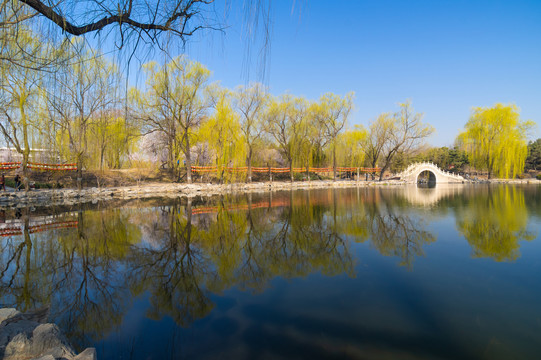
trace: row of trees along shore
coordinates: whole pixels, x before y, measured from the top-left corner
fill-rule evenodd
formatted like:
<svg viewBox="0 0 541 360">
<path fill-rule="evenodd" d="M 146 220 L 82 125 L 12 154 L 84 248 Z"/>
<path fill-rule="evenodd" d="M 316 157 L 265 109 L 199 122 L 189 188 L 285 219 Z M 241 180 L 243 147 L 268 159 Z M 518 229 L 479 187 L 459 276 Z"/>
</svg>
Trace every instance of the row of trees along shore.
<svg viewBox="0 0 541 360">
<path fill-rule="evenodd" d="M 327 92 L 315 101 L 291 94 L 272 96 L 263 84 L 255 83 L 230 90 L 209 81 L 211 73 L 205 66 L 184 56 L 177 57 L 164 64 L 150 62 L 141 67 L 147 78 L 144 86 L 127 88 L 120 71 L 104 54 L 75 39 L 63 42 L 63 46 L 48 43 L 27 29 L 18 28 L 17 43 L 3 43 L 2 51 L 18 61 L 1 61 L 0 94 L 0 130 L 7 144 L 22 155 L 22 170 L 26 177 L 31 149 L 45 149 L 51 161 L 73 162 L 77 164 L 77 180 L 80 188 L 83 169 L 101 169 L 138 168 L 144 166 L 166 167 L 179 174 L 185 168 L 187 182 L 193 182 L 192 165 L 212 165 L 218 168 L 247 166 L 245 181 L 252 181 L 252 166 L 287 166 L 293 181 L 293 167 L 332 167 L 333 178 L 337 177 L 337 166 L 380 168 L 379 179 L 387 171 L 398 171 L 427 151 L 424 142 L 435 129 L 422 121 L 422 114 L 416 113 L 409 101 L 399 104 L 398 112 L 381 114 L 366 128 L 360 125 L 348 126 L 348 119 L 353 107 L 353 92 L 342 96 Z M 475 108 L 464 130 L 457 138 L 455 151 L 458 158 L 478 169 L 487 169 L 489 176 L 514 177 L 523 171 L 527 155 L 527 133 L 534 123 L 520 120 L 517 106 L 497 104 L 491 108 Z M 35 62 L 25 63 L 25 56 L 17 57 L 21 51 L 41 60 L 42 67 L 36 69 Z"/>
</svg>

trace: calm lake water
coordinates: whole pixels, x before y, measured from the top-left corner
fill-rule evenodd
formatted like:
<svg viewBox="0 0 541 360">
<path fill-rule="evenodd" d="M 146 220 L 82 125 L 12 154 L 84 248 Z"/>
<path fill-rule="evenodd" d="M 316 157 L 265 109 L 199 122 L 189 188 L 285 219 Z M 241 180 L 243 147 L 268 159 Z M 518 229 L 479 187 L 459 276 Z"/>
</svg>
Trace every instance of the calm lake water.
<svg viewBox="0 0 541 360">
<path fill-rule="evenodd" d="M 348 358 L 373 359 L 541 359 L 541 188 L 536 186 L 437 186 L 433 188 L 402 187 L 282 192 L 220 197 L 207 200 L 168 199 L 125 203 L 115 209 L 103 203 L 72 208 L 7 210 L 1 213 L 0 304 L 24 310 L 50 305 L 50 321 L 57 323 L 79 351 L 90 346 L 96 347 L 99 359 L 287 359 Z"/>
</svg>

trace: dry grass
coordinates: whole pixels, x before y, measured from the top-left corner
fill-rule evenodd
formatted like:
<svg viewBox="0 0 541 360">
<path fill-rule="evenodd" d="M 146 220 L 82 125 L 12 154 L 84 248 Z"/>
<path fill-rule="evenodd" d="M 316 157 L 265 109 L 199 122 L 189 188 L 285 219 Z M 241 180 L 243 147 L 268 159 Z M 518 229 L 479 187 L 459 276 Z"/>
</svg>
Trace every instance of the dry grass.
<svg viewBox="0 0 541 360">
<path fill-rule="evenodd" d="M 83 187 L 103 187 L 124 186 L 137 185 L 147 182 L 158 182 L 169 183 L 178 180 L 171 171 L 160 169 L 161 170 L 144 168 L 140 169 L 102 170 L 83 171 Z M 30 181 L 35 183 L 38 187 L 45 188 L 76 188 L 77 174 L 74 171 L 64 172 L 30 171 L 29 174 Z M 7 181 L 14 179 L 15 175 L 15 170 L 3 171 Z"/>
</svg>

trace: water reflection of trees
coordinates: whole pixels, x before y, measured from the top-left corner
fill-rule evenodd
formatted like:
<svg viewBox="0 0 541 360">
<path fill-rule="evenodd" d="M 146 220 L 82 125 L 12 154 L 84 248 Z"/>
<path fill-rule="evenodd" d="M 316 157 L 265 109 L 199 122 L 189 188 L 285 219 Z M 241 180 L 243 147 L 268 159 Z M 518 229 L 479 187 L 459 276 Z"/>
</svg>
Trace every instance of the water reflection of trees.
<svg viewBox="0 0 541 360">
<path fill-rule="evenodd" d="M 52 288 L 55 299 L 54 308 L 60 323 L 77 343 L 82 344 L 87 336 L 97 339 L 121 322 L 127 294 L 124 290 L 124 272 L 117 264 L 123 262 L 129 254 L 131 245 L 139 242 L 141 237 L 139 227 L 130 220 L 130 212 L 119 209 L 113 209 L 106 211 L 78 211 L 77 216 L 78 222 L 76 230 L 57 235 L 56 241 L 60 244 L 60 253 L 57 259 Z"/>
<path fill-rule="evenodd" d="M 150 294 L 150 302 L 151 306 L 146 315 L 156 320 L 167 314 L 177 323 L 186 326 L 196 319 L 205 316 L 213 307 L 208 295 L 208 291 L 205 286 L 208 276 L 212 276 L 212 267 L 208 256 L 203 250 L 198 242 L 198 229 L 192 225 L 191 202 L 183 206 L 179 203 L 161 210 L 165 221 L 159 218 L 154 227 L 156 230 L 150 240 L 152 246 L 140 246 L 133 249 L 128 264 L 130 275 L 128 279 L 128 284 L 133 294 L 137 295 L 148 290 Z"/>
<path fill-rule="evenodd" d="M 401 259 L 399 265 L 411 268 L 415 257 L 424 256 L 423 246 L 436 240 L 435 235 L 425 230 L 422 221 L 418 218 L 398 214 L 390 210 L 388 212 L 382 213 L 375 209 L 371 214 L 369 225 L 370 233 L 372 234 L 371 243 L 382 255 L 389 256 L 395 256 Z"/>
<path fill-rule="evenodd" d="M 338 230 L 337 223 L 326 218 L 326 213 L 308 203 L 292 208 L 288 206 L 277 208 L 273 207 L 252 209 L 252 196 L 248 195 L 243 199 L 235 199 L 246 203 L 246 210 L 229 210 L 230 200 L 224 197 L 219 200 L 212 213 L 193 215 L 191 202 L 180 202 L 164 210 L 162 215 L 170 221 L 159 220 L 163 227 L 154 233 L 149 241 L 152 246 L 139 246 L 134 248 L 130 262 L 130 287 L 135 294 L 149 290 L 152 307 L 148 316 L 159 318 L 164 315 L 171 316 L 179 325 L 189 325 L 193 320 L 205 316 L 213 307 L 209 295 L 234 287 L 260 292 L 275 276 L 290 277 L 305 276 L 318 271 L 326 275 L 333 275 L 345 272 L 353 274 L 353 262 L 346 243 Z"/>
<path fill-rule="evenodd" d="M 234 288 L 257 292 L 266 288 L 274 277 L 295 278 L 317 273 L 327 276 L 342 274 L 354 276 L 354 262 L 350 247 L 351 242 L 368 242 L 383 255 L 399 257 L 399 265 L 411 267 L 415 258 L 423 255 L 423 247 L 436 239 L 426 228 L 420 216 L 410 212 L 406 201 L 397 192 L 386 189 L 351 189 L 347 190 L 302 191 L 239 196 L 224 196 L 201 204 L 199 200 L 178 199 L 167 206 L 136 209 L 108 209 L 101 211 L 80 211 L 70 216 L 77 220 L 77 227 L 36 234 L 27 233 L 3 240 L 0 261 L 0 295 L 3 302 L 23 309 L 51 304 L 53 316 L 71 335 L 71 340 L 83 344 L 86 338 L 99 339 L 120 324 L 132 297 L 145 294 L 150 304 L 147 316 L 156 320 L 168 315 L 179 325 L 186 326 L 205 316 L 214 308 L 210 295 Z"/>
<path fill-rule="evenodd" d="M 135 209 L 108 209 L 101 211 L 80 211 L 58 215 L 52 220 L 76 222 L 76 227 L 33 233 L 32 218 L 23 212 L 19 234 L 3 238 L 0 242 L 0 302 L 24 310 L 50 304 L 52 317 L 70 334 L 70 340 L 83 346 L 89 338 L 98 340 L 120 325 L 133 296 L 145 294 L 150 304 L 147 316 L 154 319 L 170 316 L 178 325 L 188 326 L 195 320 L 206 316 L 214 307 L 210 295 L 234 288 L 257 292 L 266 288 L 274 277 L 295 278 L 318 273 L 327 276 L 342 274 L 354 276 L 354 260 L 350 249 L 352 242 L 367 242 L 382 255 L 400 258 L 399 265 L 411 267 L 415 258 L 424 255 L 424 247 L 435 240 L 435 235 L 426 229 L 422 214 L 414 211 L 399 190 L 368 188 L 364 189 L 305 191 L 237 196 L 224 196 L 207 202 L 180 200 L 166 206 Z M 527 230 L 528 214 L 525 191 L 516 187 L 479 187 L 444 201 L 441 207 L 454 209 L 458 229 L 470 243 L 475 257 L 489 257 L 498 261 L 513 260 L 519 256 L 519 241 L 533 239 L 535 235 Z M 195 211 L 205 206 L 209 211 Z"/>
<path fill-rule="evenodd" d="M 39 286 L 41 278 L 47 270 L 48 259 L 43 257 L 34 260 L 33 253 L 43 253 L 42 249 L 37 247 L 33 244 L 29 230 L 29 221 L 27 217 L 21 225 L 22 228 L 22 236 L 14 236 L 7 239 L 2 243 L 1 250 L 1 254 L 0 277 L 1 281 L 0 290 L 5 302 L 18 304 L 20 309 L 24 311 L 34 308 L 49 292 L 47 288 Z"/>
<path fill-rule="evenodd" d="M 370 240 L 370 245 L 376 249 L 379 253 L 385 256 L 394 256 L 400 258 L 399 265 L 411 268 L 416 257 L 424 256 L 423 246 L 436 240 L 435 234 L 425 230 L 426 226 L 421 216 L 407 212 L 411 210 L 406 200 L 402 197 L 400 192 L 393 189 L 363 189 L 356 209 L 346 211 L 345 229 L 351 229 L 356 232 L 357 241 Z"/>
<path fill-rule="evenodd" d="M 528 220 L 528 211 L 526 206 L 524 189 L 512 186 L 497 186 L 499 187 L 475 188 L 461 203 L 456 206 L 456 220 L 457 228 L 471 245 L 474 257 L 490 257 L 497 261 L 509 261 L 516 260 L 520 255 L 519 249 L 521 240 L 533 240 L 537 235 L 527 230 Z"/>
<path fill-rule="evenodd" d="M 76 215 L 64 214 L 52 218 L 52 223 L 76 219 L 76 227 L 36 233 L 31 233 L 30 219 L 26 215 L 22 224 L 22 236 L 12 236 L 2 240 L 2 255 L 0 265 L 0 295 L 4 304 L 24 310 L 44 306 L 51 306 L 51 315 L 70 335 L 71 340 L 76 344 L 82 344 L 87 336 L 97 339 L 109 329 L 120 323 L 123 312 L 123 282 L 120 270 L 116 265 L 128 254 L 131 242 L 139 241 L 140 237 L 138 227 L 127 220 L 130 214 L 118 209 L 105 212 L 80 212 Z"/>
</svg>

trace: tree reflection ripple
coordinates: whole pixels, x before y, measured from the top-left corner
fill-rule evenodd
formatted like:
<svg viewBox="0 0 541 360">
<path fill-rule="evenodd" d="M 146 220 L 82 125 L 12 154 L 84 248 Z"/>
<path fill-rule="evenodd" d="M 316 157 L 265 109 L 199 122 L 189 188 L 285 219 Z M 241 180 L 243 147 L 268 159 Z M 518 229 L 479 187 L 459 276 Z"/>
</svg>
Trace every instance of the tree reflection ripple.
<svg viewBox="0 0 541 360">
<path fill-rule="evenodd" d="M 182 328 L 190 327 L 195 321 L 209 316 L 216 307 L 215 296 L 234 289 L 254 295 L 265 293 L 275 279 L 302 279 L 317 274 L 324 277 L 343 276 L 354 279 L 364 255 L 355 251 L 361 243 L 381 255 L 395 259 L 398 266 L 414 271 L 416 259 L 426 256 L 426 249 L 437 240 L 439 234 L 430 227 L 431 221 L 452 215 L 459 235 L 467 240 L 473 258 L 488 258 L 498 261 L 516 261 L 520 256 L 521 240 L 532 241 L 538 234 L 529 228 L 531 215 L 539 219 L 537 190 L 503 186 L 470 188 L 398 189 L 373 188 L 284 192 L 222 196 L 209 199 L 181 199 L 144 203 L 134 202 L 124 208 L 78 207 L 64 211 L 46 210 L 40 216 L 27 209 L 20 214 L 4 210 L 1 224 L 0 301 L 5 306 L 13 306 L 23 311 L 43 306 L 51 307 L 51 318 L 65 330 L 73 343 L 82 348 L 105 339 L 120 328 L 135 298 L 146 298 L 145 317 L 157 321 L 167 318 Z M 236 324 L 222 320 L 223 327 L 235 328 Z"/>
</svg>

